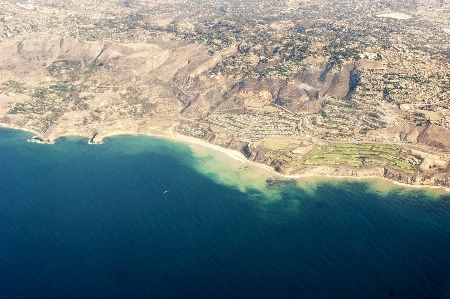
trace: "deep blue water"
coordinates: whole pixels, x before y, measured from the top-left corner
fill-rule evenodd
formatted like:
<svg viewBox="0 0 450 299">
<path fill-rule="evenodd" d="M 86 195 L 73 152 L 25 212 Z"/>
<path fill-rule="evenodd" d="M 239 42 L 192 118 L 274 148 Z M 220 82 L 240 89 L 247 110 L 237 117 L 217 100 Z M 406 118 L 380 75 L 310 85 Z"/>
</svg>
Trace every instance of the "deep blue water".
<svg viewBox="0 0 450 299">
<path fill-rule="evenodd" d="M 75 138 L 61 139 L 53 146 L 24 142 L 31 135 L 25 132 L 1 129 L 0 134 L 0 298 L 450 298 L 450 203 L 420 190 L 393 189 L 387 193 L 375 192 L 368 183 L 334 182 L 319 182 L 314 191 L 293 187 L 278 190 L 282 198 L 271 201 L 267 192 L 250 189 L 246 192 L 218 183 L 196 169 L 196 160 L 189 147 L 178 143 L 142 136 L 110 138 L 103 145 L 91 146 Z"/>
</svg>

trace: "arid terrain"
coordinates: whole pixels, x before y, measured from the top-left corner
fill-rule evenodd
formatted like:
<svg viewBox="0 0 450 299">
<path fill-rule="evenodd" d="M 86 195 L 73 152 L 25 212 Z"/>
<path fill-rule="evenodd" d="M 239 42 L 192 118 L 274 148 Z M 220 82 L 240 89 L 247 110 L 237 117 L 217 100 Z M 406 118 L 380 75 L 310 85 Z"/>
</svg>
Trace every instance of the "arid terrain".
<svg viewBox="0 0 450 299">
<path fill-rule="evenodd" d="M 269 166 L 281 174 L 302 176 L 315 175 L 365 177 L 382 177 L 407 184 L 450 187 L 450 2 L 441 0 L 344 1 L 282 1 L 256 0 L 251 6 L 245 1 L 233 0 L 221 2 L 209 0 L 185 1 L 137 1 L 38 0 L 16 1 L 0 0 L 0 126 L 35 131 L 39 140 L 50 142 L 63 135 L 79 135 L 98 143 L 106 136 L 126 134 L 188 135 L 219 146 L 241 151 L 249 160 Z"/>
</svg>

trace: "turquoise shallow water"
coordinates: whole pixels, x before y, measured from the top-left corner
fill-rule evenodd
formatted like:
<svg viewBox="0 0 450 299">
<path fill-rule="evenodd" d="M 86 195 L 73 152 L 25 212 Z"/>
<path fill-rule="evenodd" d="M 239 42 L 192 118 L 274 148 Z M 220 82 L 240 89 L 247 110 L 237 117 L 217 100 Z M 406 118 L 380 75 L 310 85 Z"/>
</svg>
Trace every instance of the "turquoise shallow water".
<svg viewBox="0 0 450 299">
<path fill-rule="evenodd" d="M 195 155 L 189 147 L 179 143 L 142 136 L 132 136 L 107 139 L 104 145 L 92 146 L 77 138 L 60 139 L 53 145 L 26 143 L 30 133 L 1 129 L 0 137 L 0 298 L 450 298 L 450 203 L 422 190 L 389 189 L 378 192 L 368 183 L 339 181 L 321 182 L 307 188 L 291 186 L 275 190 L 249 188 L 243 190 L 220 180 L 200 168 L 202 160 L 215 158 Z"/>
</svg>

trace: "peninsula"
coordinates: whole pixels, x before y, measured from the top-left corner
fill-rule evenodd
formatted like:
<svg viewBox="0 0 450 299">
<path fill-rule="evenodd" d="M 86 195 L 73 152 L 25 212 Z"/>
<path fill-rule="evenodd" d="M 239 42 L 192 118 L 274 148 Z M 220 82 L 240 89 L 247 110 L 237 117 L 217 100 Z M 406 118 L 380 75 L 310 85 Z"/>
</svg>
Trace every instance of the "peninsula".
<svg viewBox="0 0 450 299">
<path fill-rule="evenodd" d="M 191 137 L 221 147 L 239 151 L 250 161 L 266 165 L 281 174 L 292 176 L 324 176 L 379 177 L 415 186 L 450 186 L 450 4 L 440 0 L 415 0 L 369 1 L 255 0 L 253 6 L 242 0 L 219 1 L 207 0 L 110 0 L 28 0 L 22 1 L 0 0 L 0 126 L 34 131 L 39 141 L 50 142 L 63 135 L 80 135 L 97 144 L 107 135 L 142 134 Z"/>
</svg>

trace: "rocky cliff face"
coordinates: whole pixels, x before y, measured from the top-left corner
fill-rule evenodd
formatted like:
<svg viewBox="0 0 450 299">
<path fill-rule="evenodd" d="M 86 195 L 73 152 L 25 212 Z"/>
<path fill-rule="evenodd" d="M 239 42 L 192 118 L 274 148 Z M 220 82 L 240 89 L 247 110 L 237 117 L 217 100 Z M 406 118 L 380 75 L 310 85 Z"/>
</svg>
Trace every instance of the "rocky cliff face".
<svg viewBox="0 0 450 299">
<path fill-rule="evenodd" d="M 383 177 L 387 179 L 406 184 L 414 186 L 430 186 L 450 188 L 450 180 L 447 174 L 443 173 L 426 174 L 422 173 L 414 174 L 412 175 L 386 168 L 385 167 Z"/>
</svg>

